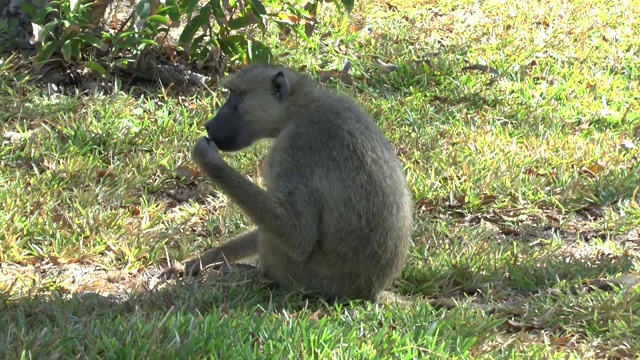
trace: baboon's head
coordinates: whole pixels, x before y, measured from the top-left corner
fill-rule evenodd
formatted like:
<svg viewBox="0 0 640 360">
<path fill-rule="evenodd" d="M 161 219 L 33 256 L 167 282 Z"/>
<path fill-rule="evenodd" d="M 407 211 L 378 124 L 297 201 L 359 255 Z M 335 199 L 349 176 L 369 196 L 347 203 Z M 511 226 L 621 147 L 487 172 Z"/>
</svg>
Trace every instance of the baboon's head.
<svg viewBox="0 0 640 360">
<path fill-rule="evenodd" d="M 249 146 L 259 139 L 271 137 L 276 137 L 286 124 L 286 113 L 289 97 L 301 77 L 291 70 L 270 65 L 253 65 L 225 79 L 221 85 L 229 91 L 227 100 L 212 119 L 204 124 L 209 138 L 214 141 L 218 148 L 223 151 L 237 151 Z"/>
</svg>

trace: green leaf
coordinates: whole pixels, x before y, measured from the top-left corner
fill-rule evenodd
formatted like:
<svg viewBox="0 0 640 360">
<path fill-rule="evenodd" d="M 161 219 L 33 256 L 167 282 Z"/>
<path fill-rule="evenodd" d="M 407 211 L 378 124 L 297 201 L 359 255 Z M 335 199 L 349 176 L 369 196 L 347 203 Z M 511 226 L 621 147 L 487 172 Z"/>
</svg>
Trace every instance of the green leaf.
<svg viewBox="0 0 640 360">
<path fill-rule="evenodd" d="M 222 51 L 229 56 L 236 57 L 242 60 L 246 59 L 251 63 L 268 63 L 272 61 L 273 57 L 271 51 L 267 45 L 259 41 L 247 39 L 244 35 L 234 35 L 219 40 Z"/>
<path fill-rule="evenodd" d="M 54 21 L 53 21 L 44 25 L 41 29 L 38 34 L 38 39 L 41 41 L 45 41 L 47 38 L 53 31 L 55 29 L 58 27 L 58 22 Z"/>
<path fill-rule="evenodd" d="M 266 15 L 266 10 L 264 6 L 261 2 L 260 0 L 251 0 L 251 7 L 256 14 L 256 15 L 261 16 Z"/>
<path fill-rule="evenodd" d="M 81 55 L 80 52 L 80 46 L 81 42 L 77 39 L 72 39 L 71 42 L 71 54 L 73 58 L 79 59 Z"/>
<path fill-rule="evenodd" d="M 169 25 L 170 22 L 168 18 L 164 16 L 160 15 L 152 15 L 147 18 L 148 21 L 154 23 L 160 23 L 165 25 Z"/>
<path fill-rule="evenodd" d="M 243 16 L 233 19 L 227 23 L 227 27 L 233 30 L 237 30 L 245 27 L 251 24 L 253 19 L 249 16 Z"/>
<path fill-rule="evenodd" d="M 348 12 L 350 12 L 353 10 L 354 6 L 354 0 L 341 0 L 341 3 L 344 5 Z"/>
<path fill-rule="evenodd" d="M 48 60 L 54 52 L 55 52 L 59 45 L 59 41 L 52 41 L 50 42 L 45 44 L 42 49 L 38 52 L 35 59 L 37 63 L 42 63 Z"/>
<path fill-rule="evenodd" d="M 137 12 L 139 18 L 142 19 L 147 19 L 150 13 L 150 5 L 149 0 L 140 0 L 136 7 L 136 14 Z"/>
<path fill-rule="evenodd" d="M 85 67 L 90 69 L 104 76 L 107 74 L 106 69 L 100 64 L 94 61 L 88 61 L 84 63 Z"/>
<path fill-rule="evenodd" d="M 194 11 L 196 6 L 198 5 L 199 0 L 188 0 L 187 7 L 186 5 L 185 15 L 186 15 L 188 19 L 192 13 L 193 14 Z"/>
<path fill-rule="evenodd" d="M 180 36 L 179 41 L 180 44 L 185 44 L 190 43 L 198 30 L 204 22 L 202 14 L 200 14 L 195 17 L 189 21 L 183 30 Z"/>
<path fill-rule="evenodd" d="M 314 44 L 312 40 L 308 37 L 303 29 L 299 26 L 295 26 L 291 28 L 299 35 L 297 36 L 299 36 L 305 40 L 309 45 L 313 46 Z"/>
<path fill-rule="evenodd" d="M 201 17 L 201 27 L 204 27 L 204 25 L 208 25 L 210 23 L 210 19 L 211 9 L 209 6 L 205 6 L 201 8 L 199 14 L 197 15 Z"/>
<path fill-rule="evenodd" d="M 180 13 L 180 8 L 176 1 L 177 0 L 167 0 L 168 5 L 165 9 L 167 12 L 170 19 L 174 22 L 178 22 L 180 19 L 181 14 Z"/>
<path fill-rule="evenodd" d="M 219 39 L 220 47 L 223 52 L 228 56 L 237 57 L 241 58 L 243 61 L 246 57 L 246 46 L 242 46 L 242 43 L 247 41 L 243 35 L 234 35 Z"/>
<path fill-rule="evenodd" d="M 63 58 L 66 62 L 70 62 L 71 61 L 72 51 L 72 40 L 66 40 L 63 44 L 61 50 L 63 57 Z"/>
<path fill-rule="evenodd" d="M 79 2 L 79 0 L 70 0 L 70 9 L 72 13 L 76 12 L 77 6 Z"/>
<path fill-rule="evenodd" d="M 260 63 L 267 64 L 271 62 L 273 58 L 272 52 L 267 45 L 262 42 L 254 40 L 255 41 L 249 40 L 247 42 L 247 52 L 251 63 Z"/>
<path fill-rule="evenodd" d="M 210 0 L 209 3 L 210 8 L 213 10 L 214 16 L 218 19 L 222 19 L 226 18 L 222 5 L 221 0 Z"/>
<path fill-rule="evenodd" d="M 134 31 L 126 31 L 122 33 L 117 37 L 120 38 L 126 38 L 136 34 L 136 32 Z"/>
<path fill-rule="evenodd" d="M 86 34 L 82 34 L 78 35 L 78 38 L 85 43 L 91 44 L 92 45 L 98 48 L 102 48 L 103 43 L 101 39 L 94 35 L 85 33 Z"/>
<path fill-rule="evenodd" d="M 36 17 L 37 11 L 36 7 L 32 4 L 25 2 L 21 2 L 20 6 L 20 10 L 25 14 L 35 21 L 37 20 Z"/>
</svg>

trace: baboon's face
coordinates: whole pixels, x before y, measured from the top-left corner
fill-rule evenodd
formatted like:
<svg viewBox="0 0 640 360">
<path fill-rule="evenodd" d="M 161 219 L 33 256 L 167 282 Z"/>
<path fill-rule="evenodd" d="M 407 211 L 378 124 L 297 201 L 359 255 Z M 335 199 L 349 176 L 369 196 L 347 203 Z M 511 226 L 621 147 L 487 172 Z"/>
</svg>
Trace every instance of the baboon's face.
<svg viewBox="0 0 640 360">
<path fill-rule="evenodd" d="M 259 139 L 270 137 L 276 137 L 284 125 L 285 120 L 287 97 L 289 93 L 289 84 L 285 75 L 276 69 L 264 67 L 255 67 L 245 69 L 225 81 L 224 86 L 228 91 L 228 99 L 218 111 L 216 115 L 205 124 L 207 135 L 221 151 L 237 151 L 249 146 Z"/>
</svg>

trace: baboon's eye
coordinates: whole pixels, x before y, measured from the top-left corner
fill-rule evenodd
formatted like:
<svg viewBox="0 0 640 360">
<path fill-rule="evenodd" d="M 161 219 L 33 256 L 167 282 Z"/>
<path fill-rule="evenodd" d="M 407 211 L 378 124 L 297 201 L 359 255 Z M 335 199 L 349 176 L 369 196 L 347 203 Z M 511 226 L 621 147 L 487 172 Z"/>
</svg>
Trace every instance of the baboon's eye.
<svg viewBox="0 0 640 360">
<path fill-rule="evenodd" d="M 242 102 L 243 101 L 243 97 L 241 93 L 236 91 L 230 90 L 226 101 L 226 106 L 228 106 L 232 109 L 233 109 L 237 110 Z"/>
<path fill-rule="evenodd" d="M 236 90 L 224 87 L 221 87 L 220 90 L 223 93 L 227 95 L 227 97 L 234 95 L 237 95 L 238 92 Z"/>
<path fill-rule="evenodd" d="M 229 89 L 228 92 L 228 98 L 237 97 L 241 96 L 242 94 L 241 92 L 234 89 Z"/>
</svg>

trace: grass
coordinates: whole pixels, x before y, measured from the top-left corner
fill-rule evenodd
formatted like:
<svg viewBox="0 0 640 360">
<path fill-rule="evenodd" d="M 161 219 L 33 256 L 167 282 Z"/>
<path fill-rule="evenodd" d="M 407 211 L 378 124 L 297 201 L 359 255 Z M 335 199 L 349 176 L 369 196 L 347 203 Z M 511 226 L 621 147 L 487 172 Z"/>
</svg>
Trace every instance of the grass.
<svg viewBox="0 0 640 360">
<path fill-rule="evenodd" d="M 352 88 L 331 80 L 325 85 L 354 96 L 370 111 L 400 153 L 415 200 L 415 246 L 403 274 L 392 289 L 405 302 L 329 304 L 269 288 L 253 273 L 166 283 L 153 278 L 170 260 L 179 260 L 251 227 L 240 211 L 194 170 L 188 152 L 221 100 L 216 92 L 181 98 L 152 93 L 139 98 L 121 92 L 111 96 L 51 96 L 12 78 L 11 62 L 5 58 L 0 91 L 0 125 L 6 137 L 0 150 L 0 262 L 0 324 L 0 354 L 6 358 L 329 358 L 352 359 L 375 358 L 634 358 L 640 354 L 640 287 L 632 285 L 640 270 L 640 52 L 640 10 L 627 1 L 612 3 L 600 0 L 511 2 L 505 1 L 361 1 L 346 22 L 327 6 L 311 46 L 301 41 L 280 42 L 275 32 L 265 35 L 282 63 L 314 72 L 341 69 L 345 59 L 351 62 Z M 224 156 L 232 166 L 259 183 L 260 160 L 270 145 L 264 142 L 242 153 Z M 620 288 L 588 287 L 599 279 L 613 280 L 625 274 L 629 280 Z M 375 65 L 376 60 L 395 66 L 393 73 Z"/>
</svg>

